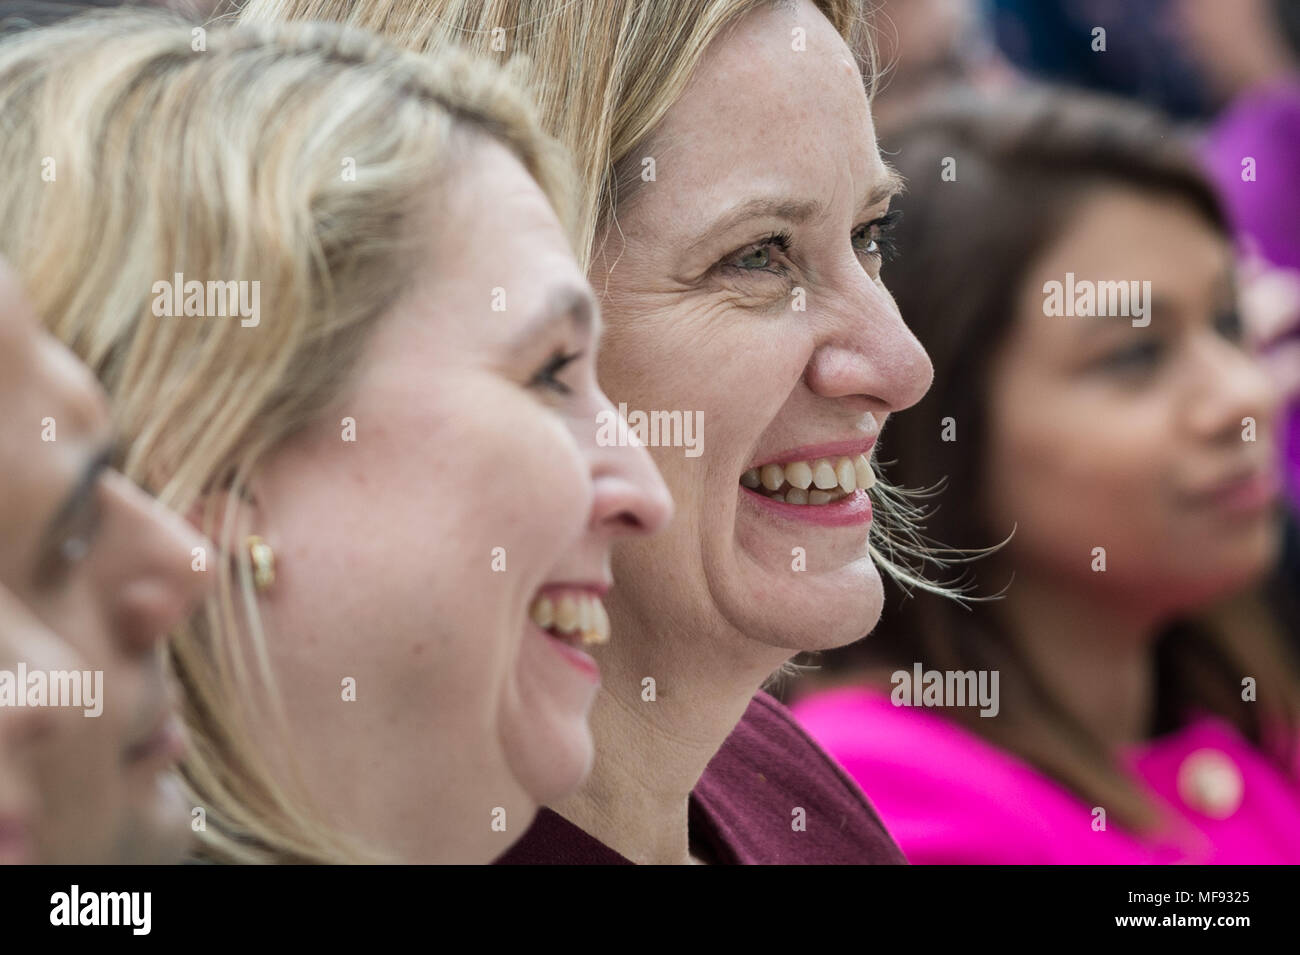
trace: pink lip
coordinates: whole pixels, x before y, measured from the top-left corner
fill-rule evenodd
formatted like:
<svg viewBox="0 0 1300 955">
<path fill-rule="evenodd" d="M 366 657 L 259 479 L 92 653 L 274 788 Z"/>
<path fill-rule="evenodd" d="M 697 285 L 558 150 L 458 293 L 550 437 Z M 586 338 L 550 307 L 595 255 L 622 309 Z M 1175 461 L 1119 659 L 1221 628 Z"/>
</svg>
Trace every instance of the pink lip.
<svg viewBox="0 0 1300 955">
<path fill-rule="evenodd" d="M 593 594 L 602 599 L 608 594 L 612 587 L 612 581 L 597 581 L 593 582 L 551 582 L 544 585 L 538 590 L 536 596 L 551 595 L 556 593 L 571 592 L 583 592 Z"/>
<path fill-rule="evenodd" d="M 1254 472 L 1246 476 L 1222 483 L 1195 497 L 1197 503 L 1213 507 L 1233 515 L 1251 514 L 1266 509 L 1276 501 L 1281 489 L 1281 483 L 1277 474 L 1270 468 Z"/>
<path fill-rule="evenodd" d="M 802 446 L 786 450 L 751 465 L 744 470 L 756 469 L 768 464 L 783 464 L 796 461 L 810 461 L 822 458 L 846 457 L 861 454 L 869 454 L 876 441 L 876 435 L 865 439 L 861 438 L 823 444 Z"/>
<path fill-rule="evenodd" d="M 823 505 L 797 505 L 780 502 L 747 488 L 741 487 L 745 499 L 774 515 L 788 520 L 821 526 L 838 527 L 869 524 L 873 516 L 870 498 L 866 491 L 859 489 L 837 501 Z"/>
<path fill-rule="evenodd" d="M 598 664 L 590 655 L 576 648 L 570 646 L 530 621 L 528 627 L 533 634 L 543 640 L 567 662 L 586 678 L 599 686 L 600 680 L 600 672 Z"/>
<path fill-rule="evenodd" d="M 32 847 L 30 829 L 21 817 L 5 815 L 0 817 L 0 864 L 26 864 L 32 862 Z"/>
<path fill-rule="evenodd" d="M 174 712 L 168 711 L 150 735 L 129 747 L 126 752 L 125 759 L 128 764 L 158 763 L 171 764 L 179 760 L 185 753 L 186 741 L 179 719 Z"/>
</svg>

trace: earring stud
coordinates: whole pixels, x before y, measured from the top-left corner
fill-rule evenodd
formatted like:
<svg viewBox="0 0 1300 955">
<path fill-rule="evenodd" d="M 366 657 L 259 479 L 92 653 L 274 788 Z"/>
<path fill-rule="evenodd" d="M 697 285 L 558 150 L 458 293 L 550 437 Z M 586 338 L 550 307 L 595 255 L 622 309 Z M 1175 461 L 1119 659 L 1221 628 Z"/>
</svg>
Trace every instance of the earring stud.
<svg viewBox="0 0 1300 955">
<path fill-rule="evenodd" d="M 253 567 L 253 577 L 256 589 L 260 592 L 264 592 L 274 584 L 276 578 L 274 553 L 271 547 L 259 536 L 254 535 L 247 538 L 246 542 Z"/>
</svg>

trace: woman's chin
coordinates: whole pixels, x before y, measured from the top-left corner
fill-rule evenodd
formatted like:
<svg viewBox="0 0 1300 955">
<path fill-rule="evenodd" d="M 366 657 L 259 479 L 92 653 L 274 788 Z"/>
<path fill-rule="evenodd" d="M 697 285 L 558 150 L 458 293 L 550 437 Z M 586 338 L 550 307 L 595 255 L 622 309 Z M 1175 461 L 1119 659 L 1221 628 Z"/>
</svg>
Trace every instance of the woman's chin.
<svg viewBox="0 0 1300 955">
<path fill-rule="evenodd" d="M 514 769 L 516 779 L 527 794 L 538 806 L 551 805 L 574 794 L 586 779 L 594 764 L 594 746 L 590 732 L 585 725 L 566 734 L 564 739 L 541 751 L 547 758 L 542 760 L 525 756 Z"/>
<path fill-rule="evenodd" d="M 788 569 L 783 573 L 769 573 L 751 582 L 736 599 L 732 618 L 750 640 L 794 653 L 832 649 L 852 643 L 869 633 L 879 621 L 883 607 L 883 586 L 879 571 L 869 556 L 838 568 L 816 572 Z"/>
<path fill-rule="evenodd" d="M 556 687 L 557 675 L 537 668 L 522 675 L 515 704 L 502 715 L 501 738 L 509 771 L 520 788 L 540 806 L 569 796 L 578 789 L 592 768 L 595 748 L 589 721 L 590 704 L 595 695 L 594 683 L 577 691 L 573 686 Z"/>
</svg>

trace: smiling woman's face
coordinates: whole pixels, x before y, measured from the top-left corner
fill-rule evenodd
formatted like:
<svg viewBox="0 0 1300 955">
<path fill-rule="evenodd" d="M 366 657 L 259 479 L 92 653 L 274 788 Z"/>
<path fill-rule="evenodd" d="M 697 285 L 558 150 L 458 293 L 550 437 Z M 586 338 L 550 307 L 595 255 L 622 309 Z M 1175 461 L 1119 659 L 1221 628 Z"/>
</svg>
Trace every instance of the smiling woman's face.
<svg viewBox="0 0 1300 955">
<path fill-rule="evenodd" d="M 722 621 L 759 643 L 791 650 L 833 647 L 861 637 L 876 623 L 883 602 L 880 578 L 867 549 L 871 506 L 858 485 L 886 414 L 915 403 L 928 388 L 932 371 L 925 353 L 903 323 L 880 275 L 880 238 L 896 181 L 880 158 L 862 80 L 846 44 L 822 15 L 807 1 L 792 9 L 765 8 L 746 16 L 714 43 L 644 151 L 656 160 L 656 176 L 620 206 L 617 225 L 598 244 L 591 275 L 609 325 L 599 367 L 603 387 L 629 410 L 702 413 L 703 454 L 689 458 L 680 446 L 651 448 L 678 507 L 670 529 L 653 540 L 623 542 L 616 550 L 617 604 L 641 620 Z M 792 49 L 794 28 L 806 30 L 806 49 Z"/>
<path fill-rule="evenodd" d="M 496 142 L 475 142 L 454 170 L 455 188 L 427 217 L 430 247 L 408 294 L 373 331 L 350 386 L 316 424 L 274 451 L 254 487 L 260 532 L 276 551 L 277 580 L 261 599 L 273 659 L 283 679 L 295 757 L 316 800 L 351 833 L 409 860 L 484 861 L 483 841 L 501 851 L 526 827 L 537 805 L 566 794 L 582 781 L 594 756 L 586 716 L 600 682 L 578 631 L 602 631 L 612 538 L 657 529 L 672 511 L 666 490 L 642 447 L 597 446 L 595 422 L 611 406 L 596 384 L 593 354 L 601 326 L 592 295 L 545 195 L 515 158 Z M 535 625 L 543 598 L 565 635 Z M 506 834 L 492 835 L 493 811 L 506 809 Z M 341 439 L 340 421 L 356 422 L 356 442 Z M 355 681 L 355 702 L 340 690 L 349 677 Z"/>
</svg>

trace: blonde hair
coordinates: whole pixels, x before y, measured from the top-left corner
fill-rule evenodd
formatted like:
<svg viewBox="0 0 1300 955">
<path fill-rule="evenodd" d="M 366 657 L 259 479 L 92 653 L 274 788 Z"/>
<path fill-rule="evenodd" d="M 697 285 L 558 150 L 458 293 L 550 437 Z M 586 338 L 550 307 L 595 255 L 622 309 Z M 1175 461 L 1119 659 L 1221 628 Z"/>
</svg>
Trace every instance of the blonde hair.
<svg viewBox="0 0 1300 955">
<path fill-rule="evenodd" d="M 577 252 L 584 271 L 589 269 L 599 242 L 640 179 L 640 159 L 660 122 L 680 97 L 709 45 L 750 11 L 794 5 L 790 0 L 383 0 L 250 0 L 240 13 L 241 22 L 330 21 L 371 29 L 405 48 L 428 53 L 458 44 L 516 65 L 526 80 L 548 130 L 571 151 L 578 176 Z M 871 553 L 878 564 L 903 585 L 953 597 L 963 589 L 929 581 L 918 567 L 923 560 L 942 567 L 968 559 L 974 553 L 940 549 L 921 537 L 915 525 L 924 512 L 915 495 L 880 480 L 873 492 L 878 516 L 871 529 Z M 877 66 L 864 0 L 812 0 L 854 52 L 869 98 L 875 93 Z"/>
<path fill-rule="evenodd" d="M 135 11 L 93 15 L 0 42 L 0 166 L 8 170 L 0 190 L 0 252 L 11 260 L 45 321 L 100 377 L 110 394 L 125 449 L 122 470 L 179 512 L 203 511 L 203 528 L 216 542 L 216 591 L 202 612 L 172 637 L 172 661 L 184 689 L 193 750 L 182 766 L 196 804 L 207 812 L 201 853 L 223 861 L 349 861 L 374 856 L 324 823 L 308 795 L 273 771 L 246 715 L 258 678 L 274 715 L 284 723 L 257 610 L 247 552 L 233 541 L 239 501 L 264 455 L 321 413 L 343 386 L 367 333 L 404 291 L 422 241 L 417 218 L 432 210 L 472 136 L 490 136 L 516 154 L 573 229 L 567 168 L 557 145 L 541 132 L 530 107 L 503 72 L 461 56 L 421 57 L 397 51 L 368 34 L 324 25 L 198 32 L 170 15 Z M 255 328 L 237 318 L 157 318 L 151 313 L 154 285 L 176 273 L 200 280 L 258 281 L 267 313 Z"/>
<path fill-rule="evenodd" d="M 621 190 L 640 176 L 626 174 L 628 161 L 638 162 L 642 147 L 683 91 L 711 42 L 751 11 L 774 6 L 793 6 L 790 0 L 477 0 L 250 0 L 239 13 L 241 23 L 304 21 L 332 22 L 369 29 L 409 50 L 426 53 L 457 45 L 505 62 L 517 62 L 549 131 L 571 151 L 577 169 L 580 197 L 577 247 L 583 269 L 588 268 L 597 236 L 614 218 Z M 856 54 L 867 78 L 876 75 L 861 0 L 813 0 Z"/>
</svg>

